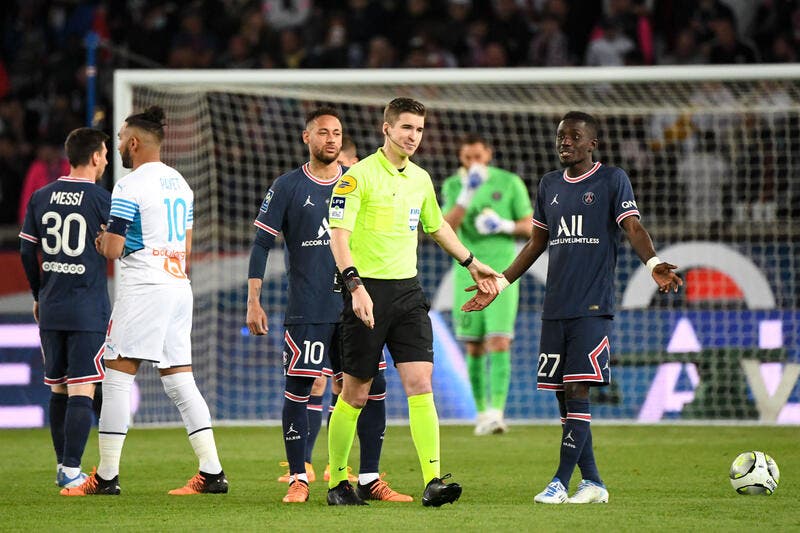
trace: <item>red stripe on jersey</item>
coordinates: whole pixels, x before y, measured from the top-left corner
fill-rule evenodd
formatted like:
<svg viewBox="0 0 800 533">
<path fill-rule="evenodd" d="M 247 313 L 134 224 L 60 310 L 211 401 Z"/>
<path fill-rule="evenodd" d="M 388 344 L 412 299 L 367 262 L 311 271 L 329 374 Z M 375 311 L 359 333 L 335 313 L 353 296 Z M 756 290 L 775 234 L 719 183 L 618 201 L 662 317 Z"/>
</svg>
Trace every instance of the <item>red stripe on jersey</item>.
<svg viewBox="0 0 800 533">
<path fill-rule="evenodd" d="M 538 227 L 541 229 L 548 230 L 548 226 L 539 221 L 534 218 L 532 218 L 532 222 L 534 226 Z"/>
<path fill-rule="evenodd" d="M 342 174 L 342 169 L 341 165 L 337 165 L 338 168 L 337 175 L 333 178 L 329 180 L 324 180 L 320 178 L 315 177 L 310 171 L 310 163 L 305 163 L 302 167 L 304 174 L 312 181 L 320 185 L 332 185 L 338 181 Z"/>
<path fill-rule="evenodd" d="M 49 385 L 54 385 L 63 384 L 67 383 L 67 378 L 68 377 L 64 376 L 63 377 L 56 379 L 49 379 L 45 377 L 43 381 L 44 381 L 44 384 Z"/>
<path fill-rule="evenodd" d="M 95 180 L 90 179 L 88 178 L 84 178 L 69 176 L 66 176 L 58 178 L 58 181 L 75 182 L 91 183 L 95 183 Z"/>
<path fill-rule="evenodd" d="M 640 218 L 640 214 L 638 210 L 634 209 L 624 212 L 617 217 L 616 220 L 617 225 L 621 225 L 622 220 L 630 216 L 636 216 Z"/>
<path fill-rule="evenodd" d="M 22 239 L 26 240 L 35 244 L 38 243 L 39 239 L 31 235 L 21 232 L 20 232 L 18 236 Z"/>
<path fill-rule="evenodd" d="M 602 372 L 598 360 L 598 356 L 605 350 L 609 352 L 609 359 L 610 357 L 610 344 L 607 336 L 605 336 L 595 349 L 592 350 L 588 355 L 592 366 L 594 370 L 594 374 L 582 374 L 564 375 L 563 382 L 584 381 L 603 382 L 603 377 Z"/>
<path fill-rule="evenodd" d="M 279 232 L 276 230 L 257 220 L 254 220 L 254 225 L 259 228 L 274 236 L 277 236 Z"/>
<path fill-rule="evenodd" d="M 568 176 L 566 168 L 563 174 L 563 179 L 569 183 L 576 183 L 582 181 L 586 179 L 592 175 L 598 170 L 601 165 L 600 161 L 595 163 L 591 169 L 585 173 L 579 176 L 573 178 Z"/>
<path fill-rule="evenodd" d="M 380 360 L 378 367 L 379 370 L 386 370 L 387 368 L 387 364 L 385 360 L 381 361 Z"/>
</svg>

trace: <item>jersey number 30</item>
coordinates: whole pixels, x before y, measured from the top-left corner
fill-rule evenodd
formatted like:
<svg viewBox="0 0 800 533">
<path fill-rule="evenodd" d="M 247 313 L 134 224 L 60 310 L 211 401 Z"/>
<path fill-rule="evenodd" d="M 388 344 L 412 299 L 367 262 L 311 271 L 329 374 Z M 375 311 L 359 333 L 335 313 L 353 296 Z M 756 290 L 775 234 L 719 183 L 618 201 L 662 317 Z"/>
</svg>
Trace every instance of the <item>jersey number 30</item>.
<svg viewBox="0 0 800 533">
<path fill-rule="evenodd" d="M 76 257 L 82 254 L 85 249 L 86 243 L 87 224 L 83 216 L 79 213 L 70 213 L 62 219 L 61 214 L 54 211 L 49 211 L 44 213 L 41 220 L 46 229 L 47 236 L 41 240 L 42 248 L 45 253 L 52 255 L 58 255 L 62 250 L 68 257 Z M 73 231 L 77 231 L 77 235 L 75 247 L 70 244 Z M 50 236 L 54 242 L 51 244 Z"/>
</svg>

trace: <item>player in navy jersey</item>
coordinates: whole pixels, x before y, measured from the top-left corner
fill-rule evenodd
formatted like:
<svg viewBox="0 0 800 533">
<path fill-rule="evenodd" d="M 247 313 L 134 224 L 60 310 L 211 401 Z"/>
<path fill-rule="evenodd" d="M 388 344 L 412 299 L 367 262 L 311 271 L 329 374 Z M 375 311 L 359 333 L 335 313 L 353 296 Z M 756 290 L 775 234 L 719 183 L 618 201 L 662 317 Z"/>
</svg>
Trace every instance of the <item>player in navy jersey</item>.
<svg viewBox="0 0 800 533">
<path fill-rule="evenodd" d="M 20 235 L 22 262 L 34 297 L 33 316 L 38 323 L 45 362 L 45 383 L 52 388 L 49 414 L 52 439 L 57 458 L 57 485 L 68 488 L 80 485 L 87 476 L 80 471 L 81 460 L 93 420 L 92 403 L 96 385 L 105 376 L 101 360 L 110 307 L 107 289 L 106 259 L 95 250 L 94 237 L 109 215 L 110 193 L 95 183 L 101 178 L 107 164 L 106 134 L 96 129 L 81 128 L 71 131 L 64 144 L 70 167 L 70 174 L 36 191 L 29 201 Z M 42 258 L 41 273 L 37 255 L 40 250 Z"/>
<path fill-rule="evenodd" d="M 328 205 L 333 188 L 342 175 L 343 169 L 337 162 L 342 142 L 342 125 L 335 109 L 323 107 L 310 112 L 306 118 L 303 140 L 309 147 L 310 160 L 302 166 L 277 178 L 267 193 L 254 223 L 257 229 L 250 257 L 248 280 L 247 324 L 251 335 L 265 335 L 268 330 L 267 316 L 259 302 L 268 252 L 279 232 L 283 234 L 288 254 L 288 305 L 285 313 L 284 356 L 285 389 L 282 413 L 284 441 L 289 468 L 289 489 L 283 501 L 287 503 L 307 502 L 309 495 L 308 483 L 314 480 L 312 470 L 305 460 L 309 441 L 309 424 L 307 407 L 316 377 L 334 374 L 340 344 L 338 324 L 343 306 L 342 294 L 334 291 L 336 268 L 329 246 Z M 379 477 L 378 462 L 385 424 L 385 379 L 382 390 L 372 389 L 375 407 L 365 420 L 363 433 L 359 433 L 362 446 L 372 450 L 373 465 L 361 480 L 367 493 L 391 501 L 411 501 L 410 497 L 395 492 Z"/>
<path fill-rule="evenodd" d="M 533 217 L 534 234 L 498 281 L 498 289 L 502 290 L 519 278 L 549 246 L 549 258 L 538 367 L 538 390 L 555 391 L 563 425 L 558 469 L 549 485 L 533 499 L 539 503 L 606 503 L 609 495 L 600 476 L 593 454 L 589 397 L 590 387 L 610 384 L 610 350 L 609 338 L 614 310 L 614 275 L 620 231 L 624 232 L 638 256 L 650 270 L 660 292 L 677 291 L 682 281 L 673 271 L 677 266 L 662 261 L 656 255 L 651 238 L 638 219 L 640 215 L 628 176 L 623 170 L 592 161 L 592 153 L 598 144 L 598 125 L 593 116 L 572 110 L 561 119 L 556 134 L 556 147 L 560 161 L 566 170 L 546 173 L 540 181 Z M 482 310 L 494 300 L 495 295 L 479 292 L 461 308 L 466 311 Z M 569 481 L 577 463 L 583 478 L 573 496 L 568 496 Z"/>
</svg>

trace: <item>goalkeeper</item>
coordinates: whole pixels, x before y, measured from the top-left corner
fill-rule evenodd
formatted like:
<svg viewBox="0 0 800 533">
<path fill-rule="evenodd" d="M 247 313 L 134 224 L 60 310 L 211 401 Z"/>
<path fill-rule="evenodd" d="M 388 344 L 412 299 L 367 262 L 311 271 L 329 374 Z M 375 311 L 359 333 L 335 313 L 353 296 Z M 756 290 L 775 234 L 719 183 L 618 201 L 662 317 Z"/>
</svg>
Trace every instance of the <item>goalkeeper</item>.
<svg viewBox="0 0 800 533">
<path fill-rule="evenodd" d="M 532 208 L 527 189 L 521 178 L 515 174 L 489 165 L 492 158 L 492 149 L 486 140 L 475 134 L 468 134 L 460 141 L 458 155 L 460 166 L 459 171 L 444 182 L 442 192 L 444 219 L 455 229 L 460 240 L 477 256 L 482 258 L 492 268 L 501 268 L 515 257 L 515 237 L 529 238 L 532 231 Z M 519 297 L 518 285 L 504 290 L 491 307 L 483 311 L 467 313 L 459 309 L 471 297 L 464 289 L 474 283 L 466 269 L 455 268 L 453 319 L 457 338 L 466 343 L 468 373 L 478 415 L 475 430 L 476 436 L 508 431 L 503 416 L 509 388 L 511 367 L 510 348 L 513 335 Z"/>
</svg>

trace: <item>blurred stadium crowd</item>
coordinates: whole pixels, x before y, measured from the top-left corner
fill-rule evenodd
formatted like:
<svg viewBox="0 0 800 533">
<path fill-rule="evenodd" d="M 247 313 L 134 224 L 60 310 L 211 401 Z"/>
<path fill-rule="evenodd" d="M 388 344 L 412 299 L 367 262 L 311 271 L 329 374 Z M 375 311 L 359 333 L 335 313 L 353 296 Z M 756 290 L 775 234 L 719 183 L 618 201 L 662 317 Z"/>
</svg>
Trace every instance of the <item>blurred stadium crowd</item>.
<svg viewBox="0 0 800 533">
<path fill-rule="evenodd" d="M 17 0 L 4 3 L 1 16 L 0 111 L 0 225 L 16 226 L 31 191 L 69 171 L 61 149 L 67 131 L 85 124 L 85 36 L 90 30 L 99 34 L 102 43 L 98 58 L 98 97 L 94 123 L 111 133 L 111 85 L 114 68 L 360 68 L 497 67 L 607 65 L 776 63 L 796 62 L 800 48 L 800 0 L 247 0 L 203 0 L 180 2 L 140 0 L 74 1 Z"/>
</svg>

